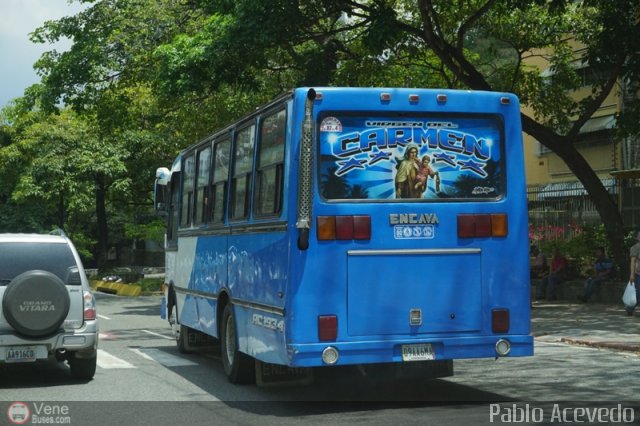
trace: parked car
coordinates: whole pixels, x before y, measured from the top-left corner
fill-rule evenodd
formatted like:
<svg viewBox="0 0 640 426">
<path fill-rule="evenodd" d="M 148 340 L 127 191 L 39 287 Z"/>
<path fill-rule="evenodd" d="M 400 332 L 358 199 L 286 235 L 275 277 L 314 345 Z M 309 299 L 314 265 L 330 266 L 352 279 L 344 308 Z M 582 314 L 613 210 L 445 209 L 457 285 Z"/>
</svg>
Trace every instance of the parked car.
<svg viewBox="0 0 640 426">
<path fill-rule="evenodd" d="M 25 234 L 0 234 L 0 298 L 2 305 L 0 316 L 0 363 L 26 363 L 55 357 L 59 361 L 65 361 L 69 364 L 71 377 L 90 380 L 95 374 L 97 357 L 98 331 L 95 300 L 78 253 L 70 240 L 61 231 L 55 235 Z"/>
</svg>

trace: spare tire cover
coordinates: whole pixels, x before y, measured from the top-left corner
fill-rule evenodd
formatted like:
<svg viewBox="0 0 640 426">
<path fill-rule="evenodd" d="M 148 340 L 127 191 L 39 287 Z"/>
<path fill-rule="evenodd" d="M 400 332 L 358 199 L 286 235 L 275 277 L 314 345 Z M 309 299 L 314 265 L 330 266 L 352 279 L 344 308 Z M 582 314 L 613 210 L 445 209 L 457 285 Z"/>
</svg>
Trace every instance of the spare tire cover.
<svg viewBox="0 0 640 426">
<path fill-rule="evenodd" d="M 2 303 L 3 313 L 9 324 L 20 334 L 30 337 L 45 337 L 57 331 L 67 316 L 70 306 L 70 299 L 65 285 L 60 278 L 50 272 L 39 270 L 31 270 L 23 273 L 13 279 L 6 289 Z"/>
</svg>

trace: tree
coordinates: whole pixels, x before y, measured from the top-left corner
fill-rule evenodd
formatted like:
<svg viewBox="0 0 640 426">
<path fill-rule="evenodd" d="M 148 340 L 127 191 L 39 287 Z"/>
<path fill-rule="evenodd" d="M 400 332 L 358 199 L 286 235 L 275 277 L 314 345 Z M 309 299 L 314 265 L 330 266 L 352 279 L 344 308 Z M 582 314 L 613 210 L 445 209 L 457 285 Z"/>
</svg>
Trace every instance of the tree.
<svg viewBox="0 0 640 426">
<path fill-rule="evenodd" d="M 215 112 L 213 119 L 236 116 L 278 92 L 297 85 L 346 84 L 384 86 L 437 86 L 515 92 L 534 114 L 522 114 L 523 129 L 562 158 L 590 194 L 603 221 L 617 262 L 624 258 L 622 239 L 623 225 L 617 207 L 590 166 L 576 148 L 580 130 L 620 80 L 635 94 L 640 83 L 638 0 L 585 0 L 577 3 L 564 0 L 336 0 L 192 0 L 188 2 L 99 0 L 75 17 L 47 23 L 34 33 L 34 40 L 54 41 L 65 35 L 75 40 L 70 52 L 45 54 L 37 65 L 44 79 L 40 98 L 53 107 L 60 97 L 80 111 L 94 111 L 104 135 L 113 129 L 127 130 L 128 125 L 106 99 L 125 106 L 133 99 L 127 91 L 141 87 L 152 92 L 158 115 L 146 129 L 164 130 L 179 147 L 193 141 L 193 130 L 206 131 L 193 111 Z M 574 40 L 586 46 L 583 59 L 602 76 L 589 96 L 576 100 L 571 95 L 578 84 L 571 44 Z M 527 65 L 527 59 L 544 53 L 550 65 L 546 76 Z M 619 121 L 627 131 L 638 131 L 638 121 L 621 116 Z M 628 113 L 640 111 L 636 100 L 626 107 Z M 192 117 L 187 124 L 178 122 L 181 117 Z"/>
<path fill-rule="evenodd" d="M 296 68 L 306 77 L 298 81 L 310 84 L 368 82 L 375 85 L 398 84 L 399 77 L 406 84 L 423 85 L 428 71 L 432 76 L 429 82 L 440 81 L 452 87 L 515 92 L 535 114 L 522 116 L 524 130 L 561 157 L 590 194 L 605 225 L 610 243 L 618 263 L 624 259 L 623 222 L 616 205 L 593 170 L 576 147 L 581 128 L 620 81 L 625 81 L 633 94 L 639 89 L 640 51 L 639 5 L 637 0 L 586 0 L 582 2 L 506 0 L 471 0 L 452 2 L 448 0 L 311 0 L 302 5 L 292 0 L 279 0 L 273 8 L 271 1 L 241 0 L 235 2 L 203 1 L 215 21 L 223 24 L 204 28 L 190 37 L 191 43 L 169 44 L 159 54 L 164 70 L 163 78 L 180 76 L 181 80 L 200 85 L 217 85 L 224 76 L 219 70 L 225 68 L 234 69 L 234 81 L 256 68 L 273 71 Z M 578 88 L 576 70 L 570 65 L 575 59 L 571 46 L 572 40 L 586 45 L 584 60 L 603 77 L 594 84 L 592 93 L 582 99 L 575 100 L 570 93 Z M 535 54 L 546 54 L 550 63 L 550 77 L 542 77 L 540 70 L 527 66 L 526 60 Z M 621 116 L 619 121 L 638 131 L 637 121 Z M 318 68 L 313 80 L 304 71 L 310 63 Z M 627 112 L 639 111 L 636 100 L 627 106 Z M 228 56 L 228 52 L 242 52 L 243 57 Z M 189 62 L 177 62 L 176 57 L 189 58 Z"/>
</svg>

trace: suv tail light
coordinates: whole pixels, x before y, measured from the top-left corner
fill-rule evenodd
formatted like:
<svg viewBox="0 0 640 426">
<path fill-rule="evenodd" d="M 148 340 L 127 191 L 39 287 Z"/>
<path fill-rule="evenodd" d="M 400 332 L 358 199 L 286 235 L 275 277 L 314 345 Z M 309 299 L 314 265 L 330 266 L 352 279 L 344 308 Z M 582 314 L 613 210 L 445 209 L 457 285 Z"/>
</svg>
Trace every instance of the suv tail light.
<svg viewBox="0 0 640 426">
<path fill-rule="evenodd" d="M 96 304 L 95 299 L 93 295 L 90 291 L 83 291 L 83 299 L 84 303 L 83 312 L 83 318 L 86 322 L 86 320 L 96 320 Z"/>
</svg>

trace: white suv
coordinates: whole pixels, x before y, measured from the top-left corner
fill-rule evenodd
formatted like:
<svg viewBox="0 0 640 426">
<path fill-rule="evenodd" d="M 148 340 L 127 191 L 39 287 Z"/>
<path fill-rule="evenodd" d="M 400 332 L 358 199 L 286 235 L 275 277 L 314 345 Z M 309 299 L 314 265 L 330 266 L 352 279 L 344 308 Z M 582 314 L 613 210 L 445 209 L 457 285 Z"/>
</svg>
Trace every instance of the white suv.
<svg viewBox="0 0 640 426">
<path fill-rule="evenodd" d="M 61 232 L 57 235 L 21 234 L 0 234 L 0 298 L 2 305 L 0 316 L 0 363 L 24 363 L 54 357 L 59 361 L 68 361 L 71 376 L 80 379 L 92 379 L 96 369 L 98 334 L 95 299 L 92 293 L 77 251 L 70 240 Z"/>
</svg>

